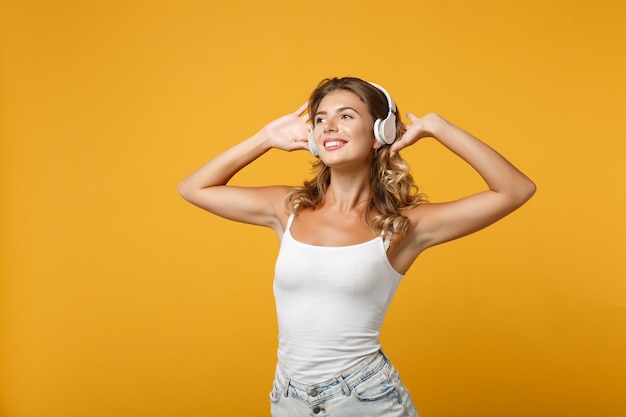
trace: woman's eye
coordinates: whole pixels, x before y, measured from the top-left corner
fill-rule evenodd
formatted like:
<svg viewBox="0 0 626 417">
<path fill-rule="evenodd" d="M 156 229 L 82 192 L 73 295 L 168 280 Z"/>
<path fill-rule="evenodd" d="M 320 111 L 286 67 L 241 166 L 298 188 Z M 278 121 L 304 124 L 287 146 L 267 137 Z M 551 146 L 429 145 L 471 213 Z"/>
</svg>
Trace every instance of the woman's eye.
<svg viewBox="0 0 626 417">
<path fill-rule="evenodd" d="M 315 125 L 316 124 L 320 123 L 324 121 L 324 119 L 320 117 L 316 117 L 314 121 Z"/>
<path fill-rule="evenodd" d="M 341 119 L 351 119 L 353 118 L 352 115 L 347 114 L 343 114 L 341 117 L 343 118 Z"/>
</svg>

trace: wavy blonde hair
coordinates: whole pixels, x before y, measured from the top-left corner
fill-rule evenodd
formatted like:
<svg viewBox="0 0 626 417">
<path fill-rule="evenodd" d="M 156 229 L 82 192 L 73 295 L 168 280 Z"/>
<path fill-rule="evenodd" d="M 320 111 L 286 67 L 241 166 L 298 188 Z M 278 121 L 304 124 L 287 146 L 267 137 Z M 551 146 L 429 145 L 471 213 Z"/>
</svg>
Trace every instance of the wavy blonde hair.
<svg viewBox="0 0 626 417">
<path fill-rule="evenodd" d="M 381 233 L 387 236 L 406 232 L 408 219 L 401 212 L 428 201 L 425 196 L 414 183 L 408 163 L 397 154 L 389 158 L 391 145 L 383 145 L 374 152 L 370 174 L 369 183 L 372 194 L 365 216 L 366 222 L 375 235 Z M 389 109 L 387 99 L 382 91 L 360 79 L 351 77 L 324 79 L 312 93 L 309 102 L 309 114 L 314 116 L 322 99 L 331 91 L 342 89 L 356 94 L 367 106 L 373 119 L 386 118 Z M 322 205 L 330 182 L 331 169 L 319 158 L 313 165 L 314 178 L 305 181 L 302 186 L 293 187 L 287 198 L 287 207 L 292 214 L 303 208 L 317 209 Z M 398 114 L 396 123 L 397 137 L 401 137 L 404 128 Z"/>
</svg>

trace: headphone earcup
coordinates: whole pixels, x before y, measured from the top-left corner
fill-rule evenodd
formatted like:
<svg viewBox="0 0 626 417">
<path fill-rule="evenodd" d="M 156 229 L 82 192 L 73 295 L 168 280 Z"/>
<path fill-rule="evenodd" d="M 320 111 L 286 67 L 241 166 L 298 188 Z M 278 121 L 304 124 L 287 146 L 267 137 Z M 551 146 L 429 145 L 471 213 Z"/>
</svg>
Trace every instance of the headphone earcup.
<svg viewBox="0 0 626 417">
<path fill-rule="evenodd" d="M 385 142 L 382 136 L 380 126 L 382 119 L 379 119 L 375 120 L 373 129 L 374 131 L 374 135 L 377 141 L 382 144 L 385 144 Z"/>
<path fill-rule="evenodd" d="M 388 92 L 382 87 L 375 83 L 369 82 L 369 84 L 381 91 L 386 97 L 388 105 L 388 115 L 383 119 L 377 119 L 374 124 L 374 135 L 377 141 L 384 145 L 385 144 L 393 144 L 397 137 L 396 122 L 396 113 L 397 109 L 395 104 Z"/>
<path fill-rule="evenodd" d="M 313 129 L 310 129 L 308 138 L 308 142 L 309 148 L 311 152 L 315 157 L 319 157 L 319 153 L 317 147 L 315 143 L 315 139 Z"/>
<path fill-rule="evenodd" d="M 380 143 L 385 144 L 392 144 L 395 140 L 397 135 L 396 124 L 396 118 L 394 114 L 390 112 L 385 119 L 377 119 L 374 124 L 374 136 Z"/>
</svg>

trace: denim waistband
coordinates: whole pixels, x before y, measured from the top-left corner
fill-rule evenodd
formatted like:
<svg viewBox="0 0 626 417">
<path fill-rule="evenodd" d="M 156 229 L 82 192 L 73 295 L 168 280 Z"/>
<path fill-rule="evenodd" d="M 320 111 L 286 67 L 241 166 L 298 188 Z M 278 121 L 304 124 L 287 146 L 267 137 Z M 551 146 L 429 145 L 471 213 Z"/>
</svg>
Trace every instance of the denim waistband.
<svg viewBox="0 0 626 417">
<path fill-rule="evenodd" d="M 387 357 L 382 350 L 380 350 L 367 356 L 353 366 L 345 370 L 328 380 L 313 384 L 308 384 L 292 380 L 279 363 L 278 367 L 277 378 L 280 378 L 284 397 L 288 396 L 290 388 L 297 391 L 298 396 L 306 395 L 304 396 L 317 397 L 324 393 L 324 397 L 330 397 L 342 393 L 348 397 L 351 393 L 351 387 L 369 378 L 378 372 L 389 362 Z"/>
</svg>

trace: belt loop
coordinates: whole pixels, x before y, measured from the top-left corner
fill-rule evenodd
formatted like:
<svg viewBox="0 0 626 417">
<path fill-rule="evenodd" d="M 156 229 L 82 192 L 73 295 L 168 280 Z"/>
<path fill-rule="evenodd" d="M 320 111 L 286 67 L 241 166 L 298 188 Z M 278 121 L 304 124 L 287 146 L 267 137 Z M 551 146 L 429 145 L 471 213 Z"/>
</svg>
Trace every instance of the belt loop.
<svg viewBox="0 0 626 417">
<path fill-rule="evenodd" d="M 288 397 L 288 391 L 290 386 L 291 380 L 289 377 L 286 377 L 285 386 L 284 392 L 283 393 L 284 397 Z"/>
<path fill-rule="evenodd" d="M 337 379 L 342 388 L 343 392 L 345 396 L 350 396 L 351 394 L 350 388 L 348 386 L 345 381 L 345 380 L 342 375 L 340 375 L 335 379 Z"/>
</svg>

